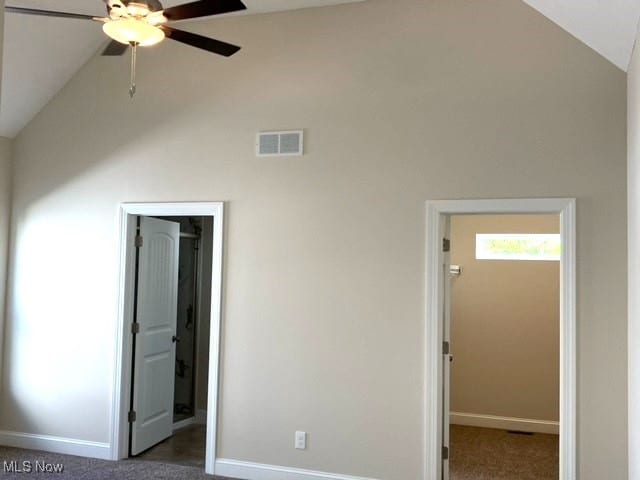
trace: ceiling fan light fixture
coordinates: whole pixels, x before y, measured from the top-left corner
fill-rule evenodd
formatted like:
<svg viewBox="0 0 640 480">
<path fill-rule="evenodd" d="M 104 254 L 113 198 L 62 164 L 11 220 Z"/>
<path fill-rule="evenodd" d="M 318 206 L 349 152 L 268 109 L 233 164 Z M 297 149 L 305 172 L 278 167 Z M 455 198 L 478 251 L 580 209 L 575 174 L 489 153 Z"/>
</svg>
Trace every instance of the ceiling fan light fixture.
<svg viewBox="0 0 640 480">
<path fill-rule="evenodd" d="M 103 25 L 103 30 L 109 37 L 118 42 L 124 44 L 130 44 L 134 43 L 143 46 L 150 46 L 161 42 L 165 37 L 165 33 L 159 28 L 146 22 L 146 21 L 133 18 L 122 18 L 124 19 L 115 20 L 108 22 Z"/>
</svg>

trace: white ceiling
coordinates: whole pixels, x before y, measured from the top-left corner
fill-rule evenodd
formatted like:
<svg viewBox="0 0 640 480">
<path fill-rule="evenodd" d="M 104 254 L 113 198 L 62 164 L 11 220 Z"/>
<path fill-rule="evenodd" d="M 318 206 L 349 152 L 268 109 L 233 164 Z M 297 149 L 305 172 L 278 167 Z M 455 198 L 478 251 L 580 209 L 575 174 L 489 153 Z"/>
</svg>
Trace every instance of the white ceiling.
<svg viewBox="0 0 640 480">
<path fill-rule="evenodd" d="M 640 16 L 640 0 L 523 0 L 528 4 L 609 60 L 621 69 L 627 71 L 638 27 Z"/>
<path fill-rule="evenodd" d="M 0 116 L 0 136 L 14 137 L 51 99 L 69 80 L 106 42 L 101 30 L 92 22 L 54 18 L 7 14 L 5 20 L 4 56 Z M 626 72 L 628 66 L 640 16 L 640 0 L 523 0 Z M 105 12 L 102 0 L 6 0 L 7 5 L 75 12 L 101 16 Z M 244 0 L 250 14 L 332 5 L 363 0 Z M 163 2 L 166 7 L 184 3 L 188 0 L 167 0 Z"/>
<path fill-rule="evenodd" d="M 4 55 L 2 73 L 2 89 L 0 103 L 0 136 L 15 137 L 22 129 L 53 97 L 94 54 L 106 44 L 105 37 L 98 24 L 89 21 L 11 14 L 6 14 L 4 30 Z M 6 0 L 6 5 L 80 13 L 104 17 L 106 11 L 102 0 Z M 243 0 L 248 7 L 247 14 L 253 14 L 333 5 L 363 0 Z M 188 0 L 166 0 L 161 3 L 166 7 L 187 3 Z"/>
</svg>

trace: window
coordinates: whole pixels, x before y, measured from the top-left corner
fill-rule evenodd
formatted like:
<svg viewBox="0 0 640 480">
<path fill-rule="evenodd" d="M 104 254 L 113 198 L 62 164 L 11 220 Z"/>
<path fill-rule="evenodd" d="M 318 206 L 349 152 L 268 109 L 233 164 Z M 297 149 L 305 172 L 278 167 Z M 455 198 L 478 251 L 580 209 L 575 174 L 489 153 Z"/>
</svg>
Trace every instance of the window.
<svg viewBox="0 0 640 480">
<path fill-rule="evenodd" d="M 560 234 L 476 234 L 476 259 L 483 260 L 559 261 L 561 253 L 561 245 Z"/>
</svg>

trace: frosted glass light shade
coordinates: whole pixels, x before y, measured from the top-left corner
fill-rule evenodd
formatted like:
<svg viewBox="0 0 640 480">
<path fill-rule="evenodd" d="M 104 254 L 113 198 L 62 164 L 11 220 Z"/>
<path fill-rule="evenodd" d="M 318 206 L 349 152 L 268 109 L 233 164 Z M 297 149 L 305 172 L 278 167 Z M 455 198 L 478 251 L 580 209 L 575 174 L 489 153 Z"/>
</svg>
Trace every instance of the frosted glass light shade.
<svg viewBox="0 0 640 480">
<path fill-rule="evenodd" d="M 108 22 L 103 25 L 103 30 L 109 37 L 118 42 L 125 44 L 136 43 L 141 46 L 148 46 L 156 44 L 162 41 L 165 37 L 164 32 L 159 28 L 149 24 L 143 20 L 131 18 L 125 18 Z"/>
</svg>

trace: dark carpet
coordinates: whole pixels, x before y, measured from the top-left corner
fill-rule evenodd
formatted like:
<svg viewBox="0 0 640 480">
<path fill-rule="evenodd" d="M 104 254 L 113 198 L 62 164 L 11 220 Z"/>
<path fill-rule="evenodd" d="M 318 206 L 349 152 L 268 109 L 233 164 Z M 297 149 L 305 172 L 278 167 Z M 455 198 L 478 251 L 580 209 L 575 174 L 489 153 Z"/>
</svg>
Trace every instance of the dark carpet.
<svg viewBox="0 0 640 480">
<path fill-rule="evenodd" d="M 559 448 L 557 435 L 539 434 L 528 435 L 514 434 L 501 430 L 451 425 L 451 437 L 450 480 L 557 480 L 559 476 Z"/>
</svg>

